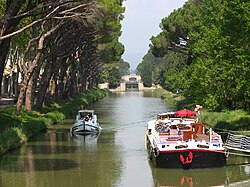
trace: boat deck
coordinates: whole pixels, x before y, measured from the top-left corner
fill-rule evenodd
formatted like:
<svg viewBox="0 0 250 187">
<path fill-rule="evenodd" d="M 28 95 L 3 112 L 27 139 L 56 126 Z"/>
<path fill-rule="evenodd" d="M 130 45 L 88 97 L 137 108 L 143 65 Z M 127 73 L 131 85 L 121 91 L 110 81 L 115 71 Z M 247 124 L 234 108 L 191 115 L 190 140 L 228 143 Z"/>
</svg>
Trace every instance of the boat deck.
<svg viewBox="0 0 250 187">
<path fill-rule="evenodd" d="M 195 140 L 199 141 L 206 140 L 204 141 L 208 142 L 210 141 L 209 136 L 209 135 L 198 133 L 196 139 Z"/>
<path fill-rule="evenodd" d="M 195 134 L 190 131 L 182 131 L 181 133 L 176 129 L 172 129 L 171 128 L 170 133 L 160 133 L 160 140 L 161 142 L 178 141 L 185 141 L 191 139 L 193 139 L 199 141 L 203 141 L 209 142 L 209 135 L 201 133 L 197 133 Z"/>
</svg>

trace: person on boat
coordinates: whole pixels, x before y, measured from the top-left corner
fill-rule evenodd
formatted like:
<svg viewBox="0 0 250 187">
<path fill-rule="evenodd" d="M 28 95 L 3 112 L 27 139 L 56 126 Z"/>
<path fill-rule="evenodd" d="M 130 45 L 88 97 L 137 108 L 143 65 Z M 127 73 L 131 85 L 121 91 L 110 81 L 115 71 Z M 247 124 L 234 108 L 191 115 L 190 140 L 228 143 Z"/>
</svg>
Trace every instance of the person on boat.
<svg viewBox="0 0 250 187">
<path fill-rule="evenodd" d="M 163 131 L 163 123 L 161 122 L 159 123 L 157 123 L 155 128 L 157 132 L 162 133 Z"/>
<path fill-rule="evenodd" d="M 88 114 L 89 120 L 92 120 L 92 115 L 90 114 Z"/>
<path fill-rule="evenodd" d="M 194 110 L 196 114 L 196 122 L 198 122 L 200 114 L 200 110 L 204 107 L 200 105 L 196 105 L 195 109 Z"/>
<path fill-rule="evenodd" d="M 160 132 L 162 127 L 161 128 L 161 123 L 157 123 L 155 126 L 156 131 L 159 132 Z"/>
<path fill-rule="evenodd" d="M 86 115 L 85 117 L 85 121 L 89 121 L 90 117 L 89 119 L 89 115 Z"/>
<path fill-rule="evenodd" d="M 169 125 L 165 124 L 163 126 L 163 132 L 166 133 L 170 133 L 170 129 Z"/>
</svg>

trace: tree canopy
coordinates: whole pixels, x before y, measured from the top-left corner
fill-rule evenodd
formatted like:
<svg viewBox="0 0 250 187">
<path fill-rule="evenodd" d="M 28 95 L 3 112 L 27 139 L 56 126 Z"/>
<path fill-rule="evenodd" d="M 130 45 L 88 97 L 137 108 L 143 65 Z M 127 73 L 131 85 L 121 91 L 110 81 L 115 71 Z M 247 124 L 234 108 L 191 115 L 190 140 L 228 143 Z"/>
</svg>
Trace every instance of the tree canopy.
<svg viewBox="0 0 250 187">
<path fill-rule="evenodd" d="M 26 109 L 30 110 L 34 107 L 41 108 L 44 104 L 49 105 L 56 99 L 64 98 L 98 85 L 102 73 L 109 66 L 119 65 L 121 61 L 121 56 L 124 51 L 124 46 L 117 40 L 121 34 L 121 22 L 125 9 L 122 5 L 123 1 L 111 0 L 10 0 L 4 0 L 0 2 L 0 83 L 2 80 L 4 69 L 7 62 L 17 70 L 15 74 L 21 73 L 21 82 L 15 84 L 19 84 L 18 95 L 18 100 L 15 114 L 19 114 L 21 108 L 25 100 Z"/>
<path fill-rule="evenodd" d="M 189 0 L 183 7 L 176 10 L 167 17 L 163 19 L 160 25 L 162 32 L 151 38 L 152 46 L 148 53 L 152 53 L 157 57 L 162 59 L 161 64 L 156 64 L 152 70 L 152 75 L 162 75 L 160 76 L 155 76 L 164 87 L 173 91 L 177 89 L 181 89 L 183 94 L 194 99 L 197 104 L 201 104 L 210 109 L 219 111 L 227 109 L 241 109 L 250 110 L 250 54 L 250 2 L 247 0 L 213 0 L 209 1 L 203 0 Z M 155 60 L 151 59 L 151 64 L 155 64 Z M 143 66 L 149 66 L 147 61 Z M 137 67 L 141 69 L 141 65 Z"/>
</svg>

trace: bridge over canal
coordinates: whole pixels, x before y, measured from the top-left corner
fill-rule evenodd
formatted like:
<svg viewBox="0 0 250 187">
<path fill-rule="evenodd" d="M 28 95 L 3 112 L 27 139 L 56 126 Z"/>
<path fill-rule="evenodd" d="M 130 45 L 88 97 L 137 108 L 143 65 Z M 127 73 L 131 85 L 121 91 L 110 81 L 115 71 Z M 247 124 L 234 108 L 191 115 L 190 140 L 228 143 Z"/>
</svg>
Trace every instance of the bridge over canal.
<svg viewBox="0 0 250 187">
<path fill-rule="evenodd" d="M 158 86 L 148 87 L 144 87 L 143 83 L 141 79 L 141 75 L 131 74 L 130 75 L 126 75 L 122 76 L 121 80 L 120 81 L 119 87 L 118 87 L 114 89 L 109 89 L 110 91 L 115 92 L 135 91 L 139 91 L 150 90 L 155 89 L 160 87 Z M 108 83 L 100 85 L 98 85 L 102 88 L 108 88 Z"/>
<path fill-rule="evenodd" d="M 133 74 L 129 74 L 131 75 L 125 75 L 121 77 L 120 83 L 118 87 L 114 89 L 108 89 L 111 91 L 116 92 L 133 91 L 140 91 L 144 90 L 144 86 L 142 81 L 141 80 L 141 76 L 139 75 Z M 108 88 L 108 83 L 104 83 L 104 84 L 99 85 L 99 87 L 104 88 Z"/>
<path fill-rule="evenodd" d="M 144 90 L 143 82 L 141 80 L 141 76 L 139 75 L 133 74 L 128 75 L 122 76 L 119 87 L 118 87 L 115 89 L 111 89 L 111 91 L 116 91 L 120 92 L 127 91 L 140 91 Z"/>
<path fill-rule="evenodd" d="M 121 80 L 120 85 L 117 89 L 120 91 L 128 91 L 133 90 L 140 91 L 144 90 L 144 86 L 142 80 L 141 82 L 141 77 L 140 75 L 130 74 L 132 75 L 128 75 L 122 76 Z"/>
</svg>

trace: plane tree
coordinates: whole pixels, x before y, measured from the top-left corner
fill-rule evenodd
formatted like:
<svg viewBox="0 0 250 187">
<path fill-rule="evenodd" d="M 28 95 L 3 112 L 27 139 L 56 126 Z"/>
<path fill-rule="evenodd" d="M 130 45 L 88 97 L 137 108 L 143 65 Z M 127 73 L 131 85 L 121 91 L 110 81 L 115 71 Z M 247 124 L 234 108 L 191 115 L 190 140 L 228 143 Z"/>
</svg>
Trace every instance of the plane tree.
<svg viewBox="0 0 250 187">
<path fill-rule="evenodd" d="M 123 17 L 124 8 L 122 6 L 123 1 L 109 0 L 57 0 L 53 1 L 47 0 L 18 0 L 14 1 L 8 0 L 0 2 L 0 47 L 1 51 L 0 56 L 0 75 L 2 80 L 3 70 L 7 59 L 7 55 L 12 56 L 12 49 L 16 49 L 19 58 L 16 63 L 20 70 L 22 76 L 16 109 L 16 114 L 19 114 L 24 101 L 27 110 L 31 110 L 34 105 L 39 108 L 46 104 L 48 105 L 56 99 L 71 96 L 80 91 L 83 91 L 97 85 L 100 78 L 100 74 L 104 69 L 106 64 L 110 64 L 119 62 L 124 51 L 124 46 L 117 40 L 121 33 L 121 26 L 120 21 Z"/>
<path fill-rule="evenodd" d="M 0 30 L 0 82 L 2 82 L 3 74 L 6 62 L 7 62 L 7 56 L 10 50 L 11 42 L 12 38 L 16 35 L 43 21 L 48 19 L 52 16 L 54 11 L 52 9 L 57 6 L 62 5 L 69 2 L 63 1 L 55 0 L 57 1 L 43 0 L 4 0 L 0 2 Z M 27 18 L 32 18 L 30 17 L 35 17 L 40 18 L 35 20 L 27 21 Z M 46 11 L 48 11 L 47 16 L 41 18 L 41 15 L 46 15 Z M 1 90 L 1 84 L 0 86 L 0 92 Z M 20 24 L 22 27 L 20 28 Z"/>
<path fill-rule="evenodd" d="M 44 63 L 46 68 L 43 69 L 43 73 L 48 74 L 47 78 L 51 76 L 51 70 L 54 64 L 58 59 L 59 57 L 55 47 L 61 48 L 59 47 L 64 45 L 59 43 L 61 40 L 68 41 L 67 50 L 74 50 L 75 46 L 70 43 L 77 40 L 71 40 L 66 33 L 71 33 L 71 38 L 79 38 L 82 34 L 79 35 L 79 30 L 81 24 L 86 24 L 88 17 L 93 14 L 93 9 L 87 9 L 87 7 L 92 7 L 94 3 L 86 3 L 78 2 L 78 5 L 76 2 L 73 4 L 63 4 L 55 5 L 55 7 L 51 8 L 51 11 L 47 11 L 43 17 L 39 19 L 43 19 L 46 17 L 50 17 L 50 19 L 42 21 L 41 24 L 37 24 L 36 26 L 40 26 L 39 30 L 36 34 L 33 29 L 34 36 L 29 42 L 26 50 L 22 57 L 21 64 L 23 71 L 23 77 L 16 107 L 16 114 L 19 114 L 25 95 L 26 97 L 26 109 L 31 110 L 32 106 L 32 95 L 33 78 L 35 70 L 38 68 L 37 72 L 40 77 L 42 64 Z M 43 81 L 39 90 L 42 93 L 39 93 L 39 104 L 36 106 L 41 106 L 43 102 L 44 94 L 46 88 L 46 83 Z M 57 39 L 58 42 L 56 46 L 53 39 Z M 49 69 L 48 63 L 52 65 Z M 62 35 L 65 35 L 65 38 L 61 38 Z M 43 61 L 39 60 L 42 56 Z M 73 25 L 77 25 L 78 27 L 71 26 Z M 71 53 L 66 54 L 71 56 Z M 59 31 L 63 32 L 61 35 Z M 74 24 L 76 21 L 78 24 Z M 65 43 L 63 42 L 65 47 Z"/>
</svg>

